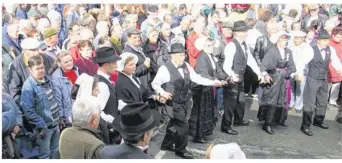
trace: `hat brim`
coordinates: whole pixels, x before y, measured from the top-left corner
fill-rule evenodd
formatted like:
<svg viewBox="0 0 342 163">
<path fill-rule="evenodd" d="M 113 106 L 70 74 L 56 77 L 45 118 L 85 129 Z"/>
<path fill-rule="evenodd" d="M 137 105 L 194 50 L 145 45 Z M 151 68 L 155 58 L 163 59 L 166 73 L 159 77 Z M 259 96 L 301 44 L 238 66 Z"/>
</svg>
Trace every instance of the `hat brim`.
<svg viewBox="0 0 342 163">
<path fill-rule="evenodd" d="M 329 35 L 325 36 L 320 36 L 316 38 L 318 39 L 331 39 L 331 36 L 327 36 Z"/>
<path fill-rule="evenodd" d="M 234 28 L 231 30 L 235 32 L 244 31 L 249 31 L 247 30 L 252 29 L 247 26 L 244 27 Z"/>
<path fill-rule="evenodd" d="M 172 54 L 183 53 L 184 53 L 188 50 L 183 50 L 185 51 L 175 52 L 169 52 L 170 56 Z"/>
<path fill-rule="evenodd" d="M 121 57 L 113 55 L 114 56 L 112 56 L 105 58 L 96 58 L 96 57 L 92 59 L 94 63 L 107 63 L 115 61 L 117 61 L 121 60 Z"/>
<path fill-rule="evenodd" d="M 121 116 L 117 117 L 119 118 L 114 119 L 113 124 L 114 127 L 120 134 L 125 135 L 140 135 L 145 133 L 149 131 L 158 125 L 159 122 L 160 124 L 161 117 L 159 113 L 155 110 L 151 110 L 153 118 L 153 122 L 145 127 L 138 129 L 140 130 L 134 131 L 130 131 L 124 130 L 120 124 L 121 124 Z"/>
</svg>

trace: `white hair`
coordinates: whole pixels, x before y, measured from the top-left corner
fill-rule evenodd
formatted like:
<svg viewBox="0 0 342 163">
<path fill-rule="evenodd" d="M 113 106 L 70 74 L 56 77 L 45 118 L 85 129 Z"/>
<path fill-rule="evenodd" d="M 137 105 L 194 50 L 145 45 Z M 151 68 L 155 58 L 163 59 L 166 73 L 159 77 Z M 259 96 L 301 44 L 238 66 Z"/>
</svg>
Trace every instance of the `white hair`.
<svg viewBox="0 0 342 163">
<path fill-rule="evenodd" d="M 85 125 L 88 125 L 91 119 L 94 114 L 98 114 L 99 116 L 101 109 L 100 111 L 100 106 L 98 101 L 96 97 L 92 96 L 85 95 L 78 98 L 76 99 L 73 105 L 72 111 L 73 117 L 73 123 L 77 123 Z"/>
<path fill-rule="evenodd" d="M 99 34 L 100 30 L 102 30 L 102 28 L 107 26 L 108 28 L 108 23 L 105 21 L 100 21 L 98 22 L 97 22 L 96 26 L 96 30 Z"/>
<path fill-rule="evenodd" d="M 91 30 L 87 28 L 83 28 L 80 33 L 81 33 L 80 37 L 81 35 L 81 40 L 88 40 L 90 36 L 94 37 L 94 34 L 92 30 L 91 32 Z"/>
<path fill-rule="evenodd" d="M 50 27 L 51 25 L 50 21 L 46 18 L 41 18 L 40 20 L 39 18 L 38 24 L 38 28 L 37 26 L 38 31 L 43 32 L 43 29 L 46 27 Z"/>
</svg>

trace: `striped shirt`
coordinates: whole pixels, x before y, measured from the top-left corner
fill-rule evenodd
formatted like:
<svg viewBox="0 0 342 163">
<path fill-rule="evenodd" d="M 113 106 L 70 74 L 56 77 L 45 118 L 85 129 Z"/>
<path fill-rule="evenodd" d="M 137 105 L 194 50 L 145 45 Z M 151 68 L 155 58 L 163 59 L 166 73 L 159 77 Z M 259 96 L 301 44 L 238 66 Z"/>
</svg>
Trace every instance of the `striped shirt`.
<svg viewBox="0 0 342 163">
<path fill-rule="evenodd" d="M 56 99 L 55 98 L 53 94 L 53 91 L 50 86 L 49 83 L 44 83 L 43 86 L 45 90 L 46 95 L 48 99 L 51 113 L 53 122 L 51 123 L 53 124 L 47 124 L 47 126 L 54 126 L 58 124 L 59 122 L 59 110 Z"/>
</svg>

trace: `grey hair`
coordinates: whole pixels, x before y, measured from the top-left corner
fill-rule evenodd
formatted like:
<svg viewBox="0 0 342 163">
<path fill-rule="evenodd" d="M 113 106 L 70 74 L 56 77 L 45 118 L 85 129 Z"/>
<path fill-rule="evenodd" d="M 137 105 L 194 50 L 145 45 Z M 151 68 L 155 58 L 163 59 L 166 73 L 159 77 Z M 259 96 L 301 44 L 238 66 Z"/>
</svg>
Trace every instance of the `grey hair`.
<svg viewBox="0 0 342 163">
<path fill-rule="evenodd" d="M 102 30 L 103 27 L 108 27 L 108 23 L 105 21 L 99 21 L 100 22 L 97 22 L 96 26 L 96 30 L 98 33 L 101 29 Z"/>
<path fill-rule="evenodd" d="M 72 111 L 73 117 L 73 123 L 83 124 L 84 125 L 88 125 L 91 119 L 94 114 L 100 114 L 100 107 L 99 102 L 98 102 L 96 97 L 92 96 L 81 96 L 81 97 L 76 99 L 73 105 Z"/>
</svg>

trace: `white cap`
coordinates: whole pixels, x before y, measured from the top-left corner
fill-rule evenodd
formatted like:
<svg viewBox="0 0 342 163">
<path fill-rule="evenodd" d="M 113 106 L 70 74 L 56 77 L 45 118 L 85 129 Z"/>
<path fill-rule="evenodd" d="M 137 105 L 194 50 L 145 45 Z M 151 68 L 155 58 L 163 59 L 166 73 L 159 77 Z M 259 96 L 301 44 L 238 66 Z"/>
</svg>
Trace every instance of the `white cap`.
<svg viewBox="0 0 342 163">
<path fill-rule="evenodd" d="M 306 35 L 306 33 L 302 31 L 292 31 L 291 33 L 291 37 L 305 37 Z"/>
<path fill-rule="evenodd" d="M 121 59 L 122 60 L 117 61 L 117 71 L 121 72 L 123 71 L 126 60 L 128 57 L 133 57 L 134 59 L 135 64 L 137 64 L 138 60 L 138 59 L 137 55 L 134 54 L 129 52 L 125 52 L 120 55 Z"/>
<path fill-rule="evenodd" d="M 206 42 L 208 38 L 209 37 L 199 37 L 201 38 L 197 38 L 195 42 L 195 48 L 200 51 L 202 51 L 204 48 Z M 216 39 L 214 39 L 215 41 L 214 48 L 216 48 L 220 46 L 220 42 Z"/>
<path fill-rule="evenodd" d="M 271 35 L 270 40 L 271 42 L 275 44 L 275 43 L 279 42 L 278 41 L 281 36 L 286 35 L 289 37 L 291 36 L 286 32 L 284 31 L 278 31 L 278 32 Z"/>
<path fill-rule="evenodd" d="M 234 143 L 231 143 L 227 144 L 218 144 L 214 146 L 211 150 L 210 155 L 210 159 L 246 159 L 246 155 L 245 154 L 241 149 L 238 144 Z"/>
<path fill-rule="evenodd" d="M 37 39 L 31 38 L 27 38 L 25 39 L 21 42 L 21 46 L 23 50 L 30 50 L 37 49 L 41 47 L 41 41 L 40 43 Z"/>
</svg>

